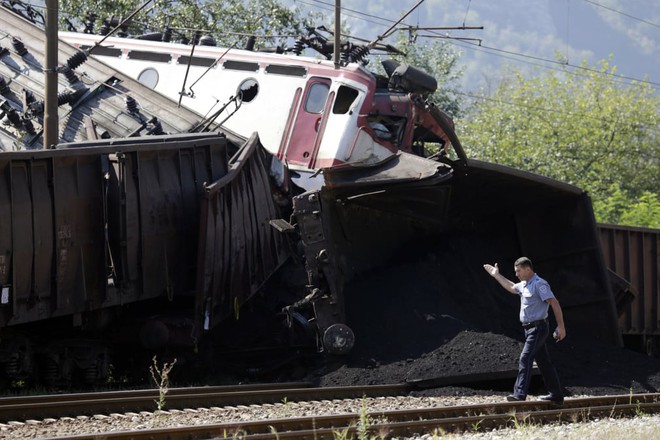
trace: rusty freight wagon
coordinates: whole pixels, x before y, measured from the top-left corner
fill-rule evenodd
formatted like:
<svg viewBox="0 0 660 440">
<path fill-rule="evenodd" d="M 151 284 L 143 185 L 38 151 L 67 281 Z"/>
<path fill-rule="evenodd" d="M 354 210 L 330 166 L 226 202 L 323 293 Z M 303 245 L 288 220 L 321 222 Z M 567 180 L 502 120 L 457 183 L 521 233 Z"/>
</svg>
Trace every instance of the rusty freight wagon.
<svg viewBox="0 0 660 440">
<path fill-rule="evenodd" d="M 617 307 L 619 314 L 619 325 L 626 345 L 655 356 L 660 356 L 660 230 L 656 229 L 599 224 L 598 228 L 606 264 L 613 273 L 614 285 L 618 286 Z"/>
</svg>

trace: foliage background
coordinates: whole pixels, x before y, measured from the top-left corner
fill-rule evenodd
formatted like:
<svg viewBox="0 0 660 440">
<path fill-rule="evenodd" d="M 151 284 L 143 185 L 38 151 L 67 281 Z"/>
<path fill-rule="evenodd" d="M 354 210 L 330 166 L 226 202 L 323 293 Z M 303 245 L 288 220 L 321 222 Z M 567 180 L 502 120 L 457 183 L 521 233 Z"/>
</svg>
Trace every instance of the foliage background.
<svg viewBox="0 0 660 440">
<path fill-rule="evenodd" d="M 285 7 L 277 0 L 176 0 L 152 0 L 145 9 L 130 21 L 127 31 L 134 35 L 149 32 L 159 32 L 170 26 L 175 32 L 175 37 L 184 37 L 191 40 L 197 29 L 205 35 L 213 36 L 218 44 L 225 45 L 246 41 L 248 35 L 256 35 L 260 37 L 258 44 L 272 44 L 282 42 L 305 33 L 305 27 L 316 23 L 323 18 L 320 14 L 302 13 L 299 9 Z M 94 2 L 86 0 L 68 0 L 60 3 L 60 25 L 63 30 L 71 26 L 80 30 L 83 23 L 92 13 L 92 20 L 95 24 L 94 30 L 98 31 L 104 19 L 114 16 L 120 19 L 127 17 L 144 4 L 146 0 L 101 0 Z"/>
<path fill-rule="evenodd" d="M 581 65 L 585 69 L 569 71 L 553 71 L 528 77 L 512 69 L 492 95 L 481 97 L 460 124 L 462 140 L 471 157 L 507 165 L 558 179 L 581 187 L 589 192 L 593 201 L 595 214 L 599 222 L 655 227 L 660 227 L 660 100 L 657 91 L 644 82 L 625 84 L 616 81 L 616 68 L 603 59 L 599 66 Z"/>
</svg>

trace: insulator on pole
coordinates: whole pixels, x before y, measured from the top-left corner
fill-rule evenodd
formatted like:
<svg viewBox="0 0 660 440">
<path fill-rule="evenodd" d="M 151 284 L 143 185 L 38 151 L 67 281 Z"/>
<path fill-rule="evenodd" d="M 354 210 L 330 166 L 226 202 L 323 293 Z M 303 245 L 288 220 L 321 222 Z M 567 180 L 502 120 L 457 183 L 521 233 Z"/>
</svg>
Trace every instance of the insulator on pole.
<svg viewBox="0 0 660 440">
<path fill-rule="evenodd" d="M 11 109 L 5 113 L 8 120 L 17 128 L 21 129 L 23 126 L 22 118 L 16 110 L 12 108 L 13 109 Z"/>
<path fill-rule="evenodd" d="M 161 122 L 155 117 L 154 117 L 148 122 L 150 122 L 152 126 L 150 130 L 149 131 L 150 134 L 155 135 L 160 135 L 165 134 L 163 130 Z"/>
<path fill-rule="evenodd" d="M 125 98 L 125 104 L 127 109 L 130 113 L 134 113 L 138 112 L 138 106 L 137 102 L 134 98 L 129 95 L 128 94 Z"/>
<path fill-rule="evenodd" d="M 72 56 L 67 60 L 66 65 L 71 69 L 75 69 L 81 65 L 87 60 L 88 56 L 84 51 L 78 51 L 77 53 Z"/>
<path fill-rule="evenodd" d="M 58 70 L 59 73 L 63 74 L 68 81 L 70 85 L 72 85 L 79 81 L 78 77 L 75 73 L 72 68 L 67 65 L 62 65 Z"/>
<path fill-rule="evenodd" d="M 71 102 L 74 96 L 74 92 L 64 92 L 57 95 L 57 103 L 58 107 Z"/>
<path fill-rule="evenodd" d="M 2 77 L 0 77 L 0 94 L 3 95 L 4 95 L 10 92 L 10 89 L 8 84 L 6 80 Z"/>
<path fill-rule="evenodd" d="M 245 48 L 245 50 L 252 51 L 254 51 L 256 41 L 256 37 L 254 35 L 250 35 L 248 38 Z"/>
<path fill-rule="evenodd" d="M 11 43 L 14 49 L 21 57 L 25 56 L 28 52 L 27 48 L 26 48 L 24 43 L 19 39 L 15 37 L 12 37 Z"/>
<path fill-rule="evenodd" d="M 297 39 L 294 44 L 294 46 L 292 50 L 293 53 L 297 55 L 301 55 L 304 49 L 305 44 L 303 40 L 301 39 Z"/>
<path fill-rule="evenodd" d="M 33 135 L 36 133 L 33 123 L 28 119 L 23 119 L 23 122 L 25 130 L 28 134 Z"/>
</svg>

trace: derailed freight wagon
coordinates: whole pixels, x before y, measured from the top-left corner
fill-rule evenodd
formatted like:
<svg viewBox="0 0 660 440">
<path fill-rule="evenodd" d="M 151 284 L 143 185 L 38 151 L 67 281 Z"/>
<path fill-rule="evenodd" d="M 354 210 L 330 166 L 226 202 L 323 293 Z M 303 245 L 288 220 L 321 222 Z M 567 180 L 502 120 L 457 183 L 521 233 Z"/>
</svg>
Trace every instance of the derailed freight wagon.
<svg viewBox="0 0 660 440">
<path fill-rule="evenodd" d="M 620 329 L 626 346 L 648 353 L 649 355 L 660 356 L 660 230 L 656 229 L 603 224 L 599 224 L 598 227 L 606 265 L 613 273 L 612 277 L 614 281 Z"/>
<path fill-rule="evenodd" d="M 0 204 L 4 214 L 0 220 L 0 283 L 2 287 L 0 363 L 10 378 L 29 378 L 37 367 L 46 383 L 69 381 L 76 370 L 91 384 L 106 378 L 113 350 L 138 344 L 151 353 L 165 348 L 192 347 L 218 315 L 230 315 L 256 292 L 262 283 L 286 260 L 289 251 L 283 239 L 267 222 L 280 217 L 271 194 L 268 156 L 254 137 L 239 148 L 223 135 L 204 134 L 130 139 L 62 145 L 59 149 L 0 154 Z M 204 228 L 200 233 L 200 212 L 205 213 Z M 203 252 L 213 244 L 214 252 Z M 210 278 L 213 289 L 205 284 Z"/>
<path fill-rule="evenodd" d="M 616 312 L 589 197 L 579 188 L 532 174 L 484 162 L 469 160 L 449 166 L 402 153 L 376 167 L 347 167 L 324 170 L 326 186 L 318 191 L 307 193 L 294 199 L 294 211 L 305 247 L 314 307 L 322 310 L 338 300 L 345 301 L 350 325 L 357 329 L 354 336 L 356 345 L 361 338 L 386 344 L 402 344 L 402 353 L 419 341 L 393 333 L 388 327 L 403 328 L 398 322 L 411 318 L 414 323 L 412 312 L 429 315 L 426 319 L 461 319 L 484 331 L 516 333 L 517 303 L 503 295 L 497 283 L 491 283 L 483 271 L 482 263 L 499 261 L 503 272 L 513 279 L 512 263 L 521 255 L 532 256 L 538 270 L 550 281 L 562 306 L 572 337 L 621 345 L 621 338 L 616 324 Z M 345 329 L 337 328 L 328 338 L 354 337 Z M 397 301 L 393 307 L 381 306 L 389 301 Z M 428 254 L 434 255 L 431 264 L 424 257 Z M 329 292 L 325 299 L 320 292 Z M 420 270 L 410 268 L 419 264 Z"/>
<path fill-rule="evenodd" d="M 223 190 L 238 192 L 243 207 L 258 216 L 274 205 L 268 199 L 251 200 L 262 191 L 270 197 L 269 181 L 260 173 L 250 177 L 250 184 L 240 189 L 227 178 L 236 174 L 231 158 L 240 150 L 242 175 L 248 175 L 264 154 L 256 138 L 247 141 L 228 132 L 197 135 L 188 133 L 215 129 L 214 122 L 183 108 L 132 79 L 61 42 L 59 46 L 58 87 L 59 150 L 42 150 L 45 89 L 44 31 L 4 8 L 0 9 L 0 23 L 6 44 L 0 52 L 1 106 L 0 143 L 0 203 L 2 207 L 0 229 L 0 377 L 15 380 L 40 378 L 50 383 L 66 383 L 76 376 L 91 384 L 107 378 L 113 347 L 120 358 L 131 359 L 131 353 L 121 341 L 139 345 L 148 354 L 161 347 L 192 346 L 202 332 L 212 301 L 196 297 L 198 267 L 212 273 L 207 265 L 197 265 L 200 211 L 212 198 L 204 198 L 204 187 L 224 177 Z M 284 258 L 278 245 L 267 245 L 272 236 L 258 241 L 274 256 L 259 266 L 237 266 L 252 276 L 237 275 L 225 266 L 223 276 L 233 278 L 231 299 L 222 297 L 222 290 L 214 300 L 232 304 L 232 310 L 242 304 L 277 264 Z M 248 229 L 244 220 L 225 247 L 256 239 L 262 229 Z M 203 305 L 197 322 L 194 315 L 196 299 Z M 214 203 L 223 215 L 233 210 Z M 225 258 L 238 258 L 229 252 Z"/>
</svg>

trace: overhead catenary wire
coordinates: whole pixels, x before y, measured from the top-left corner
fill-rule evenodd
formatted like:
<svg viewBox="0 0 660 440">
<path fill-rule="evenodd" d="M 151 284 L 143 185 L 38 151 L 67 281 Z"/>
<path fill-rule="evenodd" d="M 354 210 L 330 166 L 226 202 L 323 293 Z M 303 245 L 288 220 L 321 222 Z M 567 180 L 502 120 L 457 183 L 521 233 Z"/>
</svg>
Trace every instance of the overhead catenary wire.
<svg viewBox="0 0 660 440">
<path fill-rule="evenodd" d="M 660 83 L 656 83 L 649 81 L 614 74 L 587 67 L 574 65 L 564 62 L 503 50 L 465 41 L 460 45 L 461 41 L 449 40 L 452 44 L 477 50 L 484 49 L 483 51 L 492 55 L 535 66 L 551 70 L 562 72 L 564 68 L 569 67 L 592 73 L 610 76 L 611 80 L 629 84 L 627 81 L 634 81 L 647 83 L 653 88 L 660 89 Z M 561 110 L 543 108 L 536 106 L 532 106 L 511 102 L 505 102 L 510 105 L 544 112 L 563 113 Z M 474 99 L 493 101 L 503 103 L 504 101 L 463 92 L 453 91 L 452 93 Z M 583 117 L 603 122 L 610 123 L 614 121 L 602 118 L 598 118 L 584 113 L 576 113 Z M 350 11 L 362 16 L 363 15 L 392 23 L 395 21 L 348 9 Z M 311 0 L 317 3 L 328 4 L 321 0 Z M 579 72 L 569 72 L 579 76 L 584 76 Z M 431 37 L 443 38 L 443 35 L 439 34 Z M 489 50 L 504 53 L 491 53 Z M 365 20 L 375 24 L 380 24 L 369 20 Z M 539 63 L 550 63 L 554 66 Z M 409 25 L 408 28 L 414 28 L 415 26 Z M 300 0 L 296 0 L 299 2 L 309 4 Z M 515 57 L 527 58 L 521 59 Z M 360 19 L 360 17 L 354 17 Z"/>
<path fill-rule="evenodd" d="M 635 78 L 631 79 L 619 77 L 615 74 L 591 68 L 587 68 L 577 69 L 584 66 L 574 66 L 571 64 L 554 60 L 549 60 L 553 65 L 542 64 L 538 62 L 518 58 L 514 56 L 489 52 L 488 48 L 467 42 L 466 45 L 458 44 L 461 42 L 452 41 L 452 44 L 460 47 L 477 51 L 481 51 L 489 55 L 497 56 L 501 58 L 508 59 L 521 64 L 525 64 L 562 73 L 568 73 L 579 76 L 588 77 L 588 71 L 600 75 L 609 76 L 609 82 L 616 83 L 623 85 L 631 85 L 631 81 L 647 84 L 651 89 L 660 90 L 660 86 L 656 85 L 652 82 L 641 80 Z M 574 69 L 569 71 L 567 68 Z"/>
<path fill-rule="evenodd" d="M 414 6 L 406 13 L 390 26 L 383 34 L 379 35 L 374 41 L 370 42 L 367 46 L 372 47 L 380 41 L 390 36 L 394 31 L 397 25 L 403 21 L 407 17 L 421 5 L 425 0 L 419 0 L 419 2 Z"/>
<path fill-rule="evenodd" d="M 345 15 L 370 23 L 378 25 L 388 25 L 394 21 L 377 16 L 342 6 L 341 9 Z M 334 10 L 334 3 L 331 3 L 320 0 L 311 0 L 307 1 L 303 0 L 293 0 L 294 2 L 314 7 L 324 10 Z M 368 19 L 380 20 L 379 22 Z M 316 6 L 320 4 L 324 6 Z"/>
<path fill-rule="evenodd" d="M 133 17 L 139 13 L 150 4 L 152 0 L 147 0 L 128 16 L 125 18 L 105 35 L 101 40 L 97 42 L 90 48 L 86 51 L 89 53 L 93 52 L 96 48 L 101 46 L 105 40 L 111 36 L 126 23 L 130 22 L 133 18 Z M 153 8 L 156 6 L 152 6 L 152 10 Z"/>
<path fill-rule="evenodd" d="M 468 0 L 468 1 L 464 17 L 462 26 L 464 27 L 466 26 L 466 22 L 467 18 L 470 8 L 471 4 L 471 0 Z"/>
<path fill-rule="evenodd" d="M 586 2 L 593 5 L 607 10 L 624 16 L 629 18 L 654 27 L 660 28 L 660 25 L 649 21 L 618 10 L 612 8 L 601 4 L 592 0 L 582 0 Z"/>
<path fill-rule="evenodd" d="M 641 79 L 624 75 L 621 75 L 609 72 L 605 72 L 592 68 L 574 64 L 567 62 L 538 57 L 507 50 L 466 42 L 466 44 L 486 49 L 490 51 L 498 52 L 533 60 L 540 61 L 551 64 L 569 67 L 594 73 L 610 76 L 616 79 L 642 83 L 646 83 L 655 88 L 660 88 L 660 83 L 648 80 Z"/>
<path fill-rule="evenodd" d="M 471 43 L 466 41 L 463 45 L 460 41 L 446 39 L 450 43 L 465 48 L 478 51 L 483 48 L 482 51 L 493 56 L 497 56 L 510 59 L 518 62 L 535 65 L 552 70 L 559 70 L 559 69 L 545 65 L 501 55 L 502 52 L 516 57 L 534 60 L 545 63 L 587 71 L 607 76 L 621 83 L 628 84 L 632 82 L 645 83 L 655 89 L 660 89 L 660 83 L 645 79 L 605 72 L 595 69 L 566 62 L 561 62 L 512 51 L 508 51 L 480 44 Z M 384 25 L 383 23 L 377 23 L 373 21 L 362 18 L 364 16 L 371 18 L 376 18 L 389 24 L 394 22 L 394 20 L 376 16 L 351 9 L 346 9 L 355 15 L 351 15 L 353 18 L 375 24 Z M 310 0 L 312 3 L 326 6 L 331 4 L 323 0 Z M 430 38 L 445 38 L 447 37 L 439 33 L 431 32 L 433 35 L 426 36 Z M 296 0 L 294 1 L 323 9 L 327 9 L 314 5 L 304 0 Z M 414 26 L 404 22 L 404 24 L 412 28 Z"/>
</svg>

